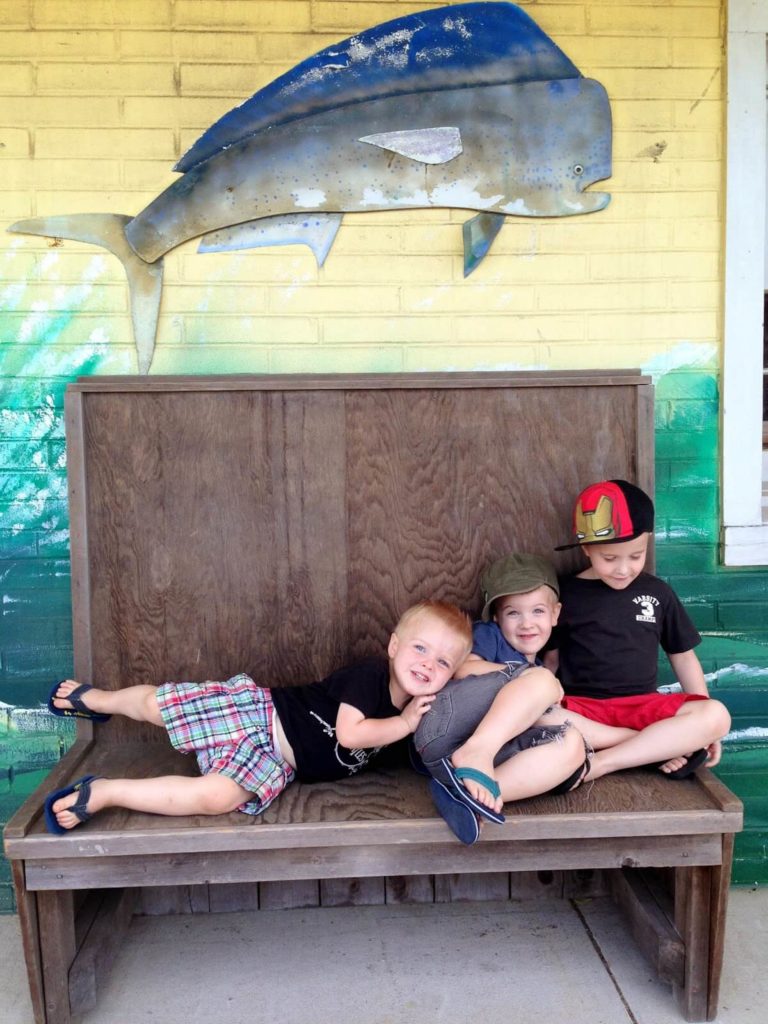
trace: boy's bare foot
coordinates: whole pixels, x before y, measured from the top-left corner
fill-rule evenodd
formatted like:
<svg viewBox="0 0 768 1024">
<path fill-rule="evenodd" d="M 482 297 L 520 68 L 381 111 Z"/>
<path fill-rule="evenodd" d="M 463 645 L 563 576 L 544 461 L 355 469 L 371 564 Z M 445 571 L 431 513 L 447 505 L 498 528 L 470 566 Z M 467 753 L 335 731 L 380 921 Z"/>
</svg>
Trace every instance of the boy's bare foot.
<svg viewBox="0 0 768 1024">
<path fill-rule="evenodd" d="M 487 776 L 489 781 L 496 782 L 493 758 L 485 751 L 475 747 L 469 741 L 451 754 L 450 761 L 455 769 L 468 768 Z M 461 781 L 463 786 L 474 800 L 499 814 L 504 806 L 501 796 L 497 796 L 479 781 L 473 778 L 463 777 Z"/>
<path fill-rule="evenodd" d="M 87 684 L 82 684 L 70 679 L 60 682 L 51 695 L 49 706 L 53 711 L 72 712 L 72 716 L 99 719 L 106 711 L 105 701 L 106 693 Z"/>
<path fill-rule="evenodd" d="M 660 766 L 662 771 L 668 778 L 675 780 L 687 778 L 693 774 L 697 768 L 707 764 L 709 760 L 709 752 L 707 748 L 701 748 L 679 758 L 674 758 L 666 762 Z M 674 767 L 677 763 L 678 767 Z"/>
<path fill-rule="evenodd" d="M 52 803 L 51 810 L 58 824 L 62 829 L 69 830 L 88 820 L 106 805 L 104 797 L 104 785 L 107 780 L 90 777 L 81 781 L 76 788 Z"/>
</svg>

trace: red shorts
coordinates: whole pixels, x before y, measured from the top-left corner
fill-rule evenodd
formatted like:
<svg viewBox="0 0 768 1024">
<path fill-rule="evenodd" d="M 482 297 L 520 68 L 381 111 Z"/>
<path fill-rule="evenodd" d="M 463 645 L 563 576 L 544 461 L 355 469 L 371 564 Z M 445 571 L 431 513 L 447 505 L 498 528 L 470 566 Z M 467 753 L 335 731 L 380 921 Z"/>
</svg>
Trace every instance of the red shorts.
<svg viewBox="0 0 768 1024">
<path fill-rule="evenodd" d="M 612 726 L 629 728 L 639 731 L 656 722 L 676 715 L 681 706 L 688 701 L 708 700 L 709 697 L 698 694 L 652 692 L 654 693 L 622 697 L 601 699 L 576 696 L 564 696 L 561 702 L 562 707 L 593 721 Z"/>
</svg>

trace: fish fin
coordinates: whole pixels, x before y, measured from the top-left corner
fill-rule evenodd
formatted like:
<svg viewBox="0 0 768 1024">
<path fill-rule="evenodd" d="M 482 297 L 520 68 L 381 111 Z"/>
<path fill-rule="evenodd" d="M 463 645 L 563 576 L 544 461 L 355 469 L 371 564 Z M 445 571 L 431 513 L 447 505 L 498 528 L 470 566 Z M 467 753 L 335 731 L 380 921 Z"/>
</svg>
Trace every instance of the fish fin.
<svg viewBox="0 0 768 1024">
<path fill-rule="evenodd" d="M 143 374 L 148 373 L 152 362 L 162 289 L 163 268 L 162 259 L 153 264 L 147 263 L 136 254 L 127 241 L 124 230 L 131 217 L 113 214 L 75 214 L 30 219 L 17 222 L 7 228 L 10 232 L 69 239 L 101 246 L 117 256 L 125 270 L 129 287 L 132 322 L 139 372 Z"/>
<path fill-rule="evenodd" d="M 214 252 L 263 247 L 276 245 L 305 244 L 313 251 L 319 267 L 323 265 L 337 234 L 343 218 L 343 213 L 308 212 L 279 215 L 257 219 L 217 230 L 204 235 L 197 250 L 201 252 Z"/>
<path fill-rule="evenodd" d="M 463 152 L 461 136 L 458 127 L 433 127 L 424 129 L 413 129 L 381 133 L 361 137 L 358 141 L 378 147 L 426 164 L 442 164 L 447 163 Z"/>
<path fill-rule="evenodd" d="M 464 256 L 464 278 L 470 275 L 476 268 L 487 254 L 495 238 L 505 221 L 505 214 L 482 212 L 464 223 L 463 228 Z"/>
</svg>

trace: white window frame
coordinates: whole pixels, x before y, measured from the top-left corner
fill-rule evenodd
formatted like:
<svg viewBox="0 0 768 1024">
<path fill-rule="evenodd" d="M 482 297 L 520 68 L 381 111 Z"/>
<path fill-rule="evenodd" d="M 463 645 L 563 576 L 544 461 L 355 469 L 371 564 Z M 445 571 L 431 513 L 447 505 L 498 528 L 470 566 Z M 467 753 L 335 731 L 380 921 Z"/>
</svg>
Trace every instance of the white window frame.
<svg viewBox="0 0 768 1024">
<path fill-rule="evenodd" d="M 764 0 L 729 0 L 727 50 L 727 183 L 726 192 L 722 452 L 723 513 L 723 559 L 726 565 L 768 565 L 768 523 L 763 520 L 762 500 L 763 480 L 762 461 L 763 297 L 766 250 L 766 45 L 768 37 L 768 2 Z"/>
</svg>

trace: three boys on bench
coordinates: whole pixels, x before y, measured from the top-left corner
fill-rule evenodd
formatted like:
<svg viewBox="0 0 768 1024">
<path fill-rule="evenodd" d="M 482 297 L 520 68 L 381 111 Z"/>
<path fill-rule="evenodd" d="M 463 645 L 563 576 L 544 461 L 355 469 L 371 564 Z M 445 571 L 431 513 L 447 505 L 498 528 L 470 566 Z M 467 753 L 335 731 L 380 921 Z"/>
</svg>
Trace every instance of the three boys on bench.
<svg viewBox="0 0 768 1024">
<path fill-rule="evenodd" d="M 386 659 L 369 659 L 307 686 L 269 690 L 242 674 L 224 683 L 170 683 L 106 691 L 68 681 L 55 687 L 48 702 L 53 713 L 102 719 L 113 712 L 165 727 L 175 748 L 196 754 L 202 776 L 120 780 L 86 777 L 47 797 L 45 811 L 49 830 L 63 833 L 109 805 L 164 814 L 217 814 L 236 809 L 258 814 L 296 777 L 304 781 L 340 778 L 360 770 L 385 746 L 413 734 L 415 750 L 431 776 L 430 789 L 437 808 L 460 841 L 473 844 L 479 836 L 479 818 L 503 823 L 502 803 L 546 793 L 561 793 L 613 771 L 644 765 L 656 766 L 670 778 L 685 778 L 702 764 L 715 765 L 720 759 L 720 741 L 731 725 L 726 707 L 710 697 L 694 647 L 701 639 L 671 587 L 643 570 L 653 525 L 653 503 L 643 491 L 622 479 L 592 484 L 578 496 L 574 516 L 575 541 L 590 563 L 582 572 L 559 581 L 548 561 L 533 555 L 511 555 L 491 565 L 482 577 L 484 608 L 473 629 L 463 612 L 443 602 L 425 601 L 404 613 L 390 638 Z M 666 652 L 683 692 L 662 694 L 656 690 L 658 646 Z"/>
</svg>

